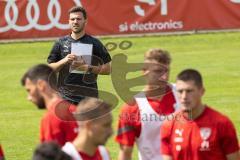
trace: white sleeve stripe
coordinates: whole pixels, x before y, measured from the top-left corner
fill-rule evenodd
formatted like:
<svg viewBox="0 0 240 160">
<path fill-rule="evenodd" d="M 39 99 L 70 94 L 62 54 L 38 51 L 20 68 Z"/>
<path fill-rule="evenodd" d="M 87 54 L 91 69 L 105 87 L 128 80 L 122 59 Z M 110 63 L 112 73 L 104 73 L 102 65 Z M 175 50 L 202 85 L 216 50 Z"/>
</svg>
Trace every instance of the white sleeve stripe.
<svg viewBox="0 0 240 160">
<path fill-rule="evenodd" d="M 104 160 L 110 160 L 110 159 L 107 149 L 103 146 L 99 146 L 98 148 L 101 155 L 103 159 Z"/>
</svg>

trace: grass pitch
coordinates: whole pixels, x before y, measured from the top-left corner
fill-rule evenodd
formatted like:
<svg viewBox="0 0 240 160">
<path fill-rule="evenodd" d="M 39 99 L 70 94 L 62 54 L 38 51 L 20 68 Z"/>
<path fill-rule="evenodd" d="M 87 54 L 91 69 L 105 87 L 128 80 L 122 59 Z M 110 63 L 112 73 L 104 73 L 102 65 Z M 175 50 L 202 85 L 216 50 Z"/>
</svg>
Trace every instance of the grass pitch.
<svg viewBox="0 0 240 160">
<path fill-rule="evenodd" d="M 240 120 L 239 116 L 240 112 L 240 67 L 239 63 L 240 59 L 239 53 L 240 49 L 240 33 L 218 33 L 216 34 L 206 34 L 156 37 L 101 39 L 104 44 L 111 42 L 115 42 L 118 46 L 124 40 L 132 41 L 133 46 L 126 50 L 122 50 L 118 47 L 110 52 L 112 56 L 116 56 L 122 53 L 127 56 L 127 63 L 142 63 L 144 52 L 150 48 L 161 48 L 169 51 L 173 59 L 171 69 L 170 80 L 174 82 L 176 75 L 182 70 L 186 68 L 193 68 L 197 69 L 202 73 L 206 90 L 204 98 L 204 102 L 230 117 L 240 134 Z M 0 128 L 0 142 L 2 143 L 6 158 L 9 160 L 22 160 L 31 159 L 32 153 L 38 143 L 39 129 L 39 122 L 44 111 L 37 110 L 35 106 L 26 100 L 26 92 L 20 84 L 20 79 L 24 72 L 31 66 L 38 63 L 46 63 L 46 59 L 54 42 L 36 42 L 34 43 L 22 43 L 0 44 L 0 76 Z M 118 95 L 115 90 L 112 84 L 111 76 L 99 76 L 98 84 L 100 89 Z M 117 159 L 118 145 L 114 141 L 112 136 L 107 145 L 110 151 L 113 160 Z M 123 102 L 120 98 L 118 106 L 114 111 L 114 129 L 116 129 L 119 110 Z M 140 76 L 141 71 L 129 74 L 131 78 Z M 133 159 L 137 159 L 136 150 Z"/>
</svg>

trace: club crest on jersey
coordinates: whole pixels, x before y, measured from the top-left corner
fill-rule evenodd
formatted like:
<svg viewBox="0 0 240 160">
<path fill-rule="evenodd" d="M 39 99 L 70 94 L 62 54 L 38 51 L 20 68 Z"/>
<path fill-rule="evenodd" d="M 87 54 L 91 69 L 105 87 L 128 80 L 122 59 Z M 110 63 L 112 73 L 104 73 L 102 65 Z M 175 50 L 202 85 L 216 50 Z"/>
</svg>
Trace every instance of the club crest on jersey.
<svg viewBox="0 0 240 160">
<path fill-rule="evenodd" d="M 211 133 L 211 128 L 203 127 L 205 128 L 200 128 L 200 135 L 203 141 L 202 141 L 200 149 L 202 151 L 206 151 L 210 150 L 210 148 L 208 138 L 210 137 Z"/>
</svg>

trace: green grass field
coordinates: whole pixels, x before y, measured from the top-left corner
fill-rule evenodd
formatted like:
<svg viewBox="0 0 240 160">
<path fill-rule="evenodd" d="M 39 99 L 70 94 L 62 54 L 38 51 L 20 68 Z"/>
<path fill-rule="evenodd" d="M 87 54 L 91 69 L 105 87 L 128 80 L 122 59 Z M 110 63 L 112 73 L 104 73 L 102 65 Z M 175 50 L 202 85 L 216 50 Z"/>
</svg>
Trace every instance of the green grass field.
<svg viewBox="0 0 240 160">
<path fill-rule="evenodd" d="M 175 76 L 182 70 L 186 68 L 197 68 L 202 74 L 204 79 L 206 90 L 204 101 L 211 106 L 227 115 L 231 118 L 235 125 L 239 135 L 240 131 L 240 67 L 239 63 L 240 59 L 240 44 L 240 32 L 238 33 L 228 33 L 206 34 L 156 37 L 102 39 L 102 43 L 113 42 L 119 44 L 122 40 L 127 40 L 133 43 L 132 47 L 126 50 L 117 49 L 111 52 L 112 57 L 122 53 L 126 54 L 129 63 L 142 63 L 144 52 L 150 48 L 160 48 L 168 50 L 171 53 L 173 61 L 171 67 L 170 79 L 174 82 Z M 35 43 L 22 43 L 0 44 L 0 74 L 0 90 L 0 141 L 3 146 L 7 160 L 24 160 L 31 159 L 33 150 L 38 143 L 39 129 L 39 124 L 43 111 L 38 111 L 34 105 L 27 101 L 26 96 L 26 92 L 20 84 L 20 79 L 23 73 L 31 66 L 38 63 L 46 63 L 46 58 L 54 42 L 37 42 Z M 111 76 L 99 76 L 99 88 L 117 95 L 112 84 Z M 114 141 L 112 136 L 107 145 L 111 153 L 113 160 L 117 160 L 118 146 Z M 124 102 L 120 99 L 118 106 L 114 111 L 114 129 L 116 129 L 119 109 Z M 141 72 L 132 73 L 127 77 L 139 77 Z M 134 159 L 137 159 L 135 150 Z"/>
</svg>

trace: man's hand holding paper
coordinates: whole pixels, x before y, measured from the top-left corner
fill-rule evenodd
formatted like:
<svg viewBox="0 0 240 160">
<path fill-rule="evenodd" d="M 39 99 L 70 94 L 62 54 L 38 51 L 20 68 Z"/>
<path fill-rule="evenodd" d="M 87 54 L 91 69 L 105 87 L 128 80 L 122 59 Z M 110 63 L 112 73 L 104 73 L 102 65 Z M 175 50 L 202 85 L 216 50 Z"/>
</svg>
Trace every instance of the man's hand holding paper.
<svg viewBox="0 0 240 160">
<path fill-rule="evenodd" d="M 74 60 L 71 65 L 72 69 L 74 70 L 83 71 L 87 72 L 88 68 L 89 65 L 87 64 L 82 56 L 80 56 L 80 59 L 78 56 L 77 60 Z"/>
<path fill-rule="evenodd" d="M 71 46 L 71 54 L 73 54 L 77 56 L 77 59 L 73 61 L 70 68 L 70 72 L 73 73 L 82 73 L 87 71 L 88 70 L 88 66 L 91 65 L 92 51 L 92 49 L 93 45 L 91 44 L 76 43 L 72 43 Z"/>
</svg>

